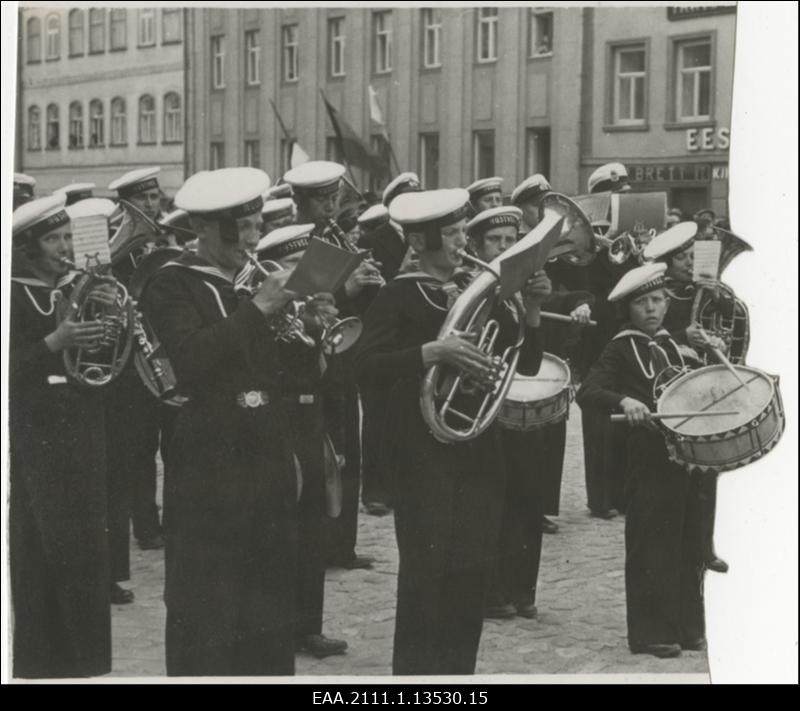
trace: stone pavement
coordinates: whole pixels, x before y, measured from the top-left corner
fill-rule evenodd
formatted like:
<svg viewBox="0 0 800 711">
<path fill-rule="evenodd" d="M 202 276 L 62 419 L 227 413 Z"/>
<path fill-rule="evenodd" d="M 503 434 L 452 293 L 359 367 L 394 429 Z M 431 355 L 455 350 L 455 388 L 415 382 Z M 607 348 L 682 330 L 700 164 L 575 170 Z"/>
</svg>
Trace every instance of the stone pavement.
<svg viewBox="0 0 800 711">
<path fill-rule="evenodd" d="M 545 536 L 537 596 L 538 619 L 485 620 L 477 666 L 478 674 L 534 674 L 601 673 L 606 674 L 709 673 L 705 653 L 685 652 L 677 659 L 661 660 L 645 655 L 631 655 L 627 649 L 624 592 L 624 519 L 607 521 L 591 518 L 586 509 L 579 410 L 574 406 L 569 422 L 558 534 Z M 390 675 L 398 558 L 391 515 L 381 518 L 360 515 L 358 553 L 374 556 L 377 562 L 372 571 L 330 570 L 327 575 L 324 632 L 329 636 L 347 640 L 351 648 L 347 655 L 318 660 L 303 654 L 297 656 L 297 675 L 348 675 L 371 676 Z M 163 551 L 141 551 L 132 543 L 130 587 L 136 592 L 135 604 L 113 607 L 113 677 L 164 676 Z"/>
</svg>

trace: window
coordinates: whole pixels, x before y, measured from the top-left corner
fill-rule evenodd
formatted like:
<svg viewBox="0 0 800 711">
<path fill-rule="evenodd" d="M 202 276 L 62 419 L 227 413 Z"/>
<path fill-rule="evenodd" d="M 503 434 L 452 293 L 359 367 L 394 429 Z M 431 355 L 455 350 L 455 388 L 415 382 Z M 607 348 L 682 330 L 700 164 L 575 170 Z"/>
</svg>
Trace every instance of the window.
<svg viewBox="0 0 800 711">
<path fill-rule="evenodd" d="M 70 11 L 68 18 L 69 32 L 68 42 L 69 44 L 69 56 L 79 56 L 84 54 L 84 11 L 79 9 L 74 9 Z"/>
<path fill-rule="evenodd" d="M 392 68 L 392 25 L 391 23 L 392 15 L 391 11 L 373 12 L 374 42 L 374 71 L 377 73 L 383 73 L 390 72 Z"/>
<path fill-rule="evenodd" d="M 538 173 L 544 175 L 549 181 L 550 177 L 550 157 L 551 135 L 550 128 L 535 128 L 526 130 L 526 145 L 525 149 L 526 163 L 526 175 L 532 175 Z"/>
<path fill-rule="evenodd" d="M 127 141 L 126 104 L 124 99 L 120 97 L 115 97 L 111 103 L 111 145 L 125 145 Z"/>
<path fill-rule="evenodd" d="M 261 48 L 259 42 L 259 30 L 250 30 L 245 32 L 246 81 L 248 85 L 256 85 L 260 83 L 260 56 Z"/>
<path fill-rule="evenodd" d="M 491 177 L 495 174 L 494 162 L 495 146 L 493 130 L 480 130 L 473 133 L 473 179 L 477 180 L 482 178 Z"/>
<path fill-rule="evenodd" d="M 140 9 L 138 12 L 138 42 L 139 46 L 150 46 L 155 44 L 155 9 Z"/>
<path fill-rule="evenodd" d="M 441 23 L 441 14 L 439 8 L 423 8 L 422 13 L 423 37 L 423 66 L 427 68 L 441 67 L 440 53 Z"/>
<path fill-rule="evenodd" d="M 145 95 L 139 98 L 139 143 L 156 143 L 156 138 L 155 102 L 153 97 L 149 95 Z"/>
<path fill-rule="evenodd" d="M 127 13 L 126 9 L 111 9 L 110 14 L 110 50 L 117 50 L 125 49 L 127 46 Z"/>
<path fill-rule="evenodd" d="M 297 80 L 299 75 L 298 54 L 298 24 L 286 25 L 282 27 L 283 63 L 283 79 L 287 82 L 292 82 Z"/>
<path fill-rule="evenodd" d="M 224 167 L 224 143 L 220 142 L 212 142 L 210 145 L 210 169 L 215 170 Z"/>
<path fill-rule="evenodd" d="M 344 26 L 345 18 L 335 18 L 328 21 L 330 75 L 334 77 L 345 76 L 344 61 L 345 41 Z"/>
<path fill-rule="evenodd" d="M 223 35 L 211 36 L 212 73 L 212 88 L 217 89 L 224 88 L 224 62 L 225 56 L 224 39 Z"/>
<path fill-rule="evenodd" d="M 82 148 L 84 145 L 83 132 L 84 134 L 83 119 L 83 108 L 81 102 L 72 102 L 69 107 L 69 148 Z"/>
<path fill-rule="evenodd" d="M 260 168 L 260 141 L 256 140 L 246 140 L 244 143 L 244 151 L 245 165 L 249 167 Z"/>
<path fill-rule="evenodd" d="M 36 17 L 32 17 L 27 22 L 27 63 L 33 63 L 40 62 L 42 53 L 41 34 L 41 20 Z"/>
<path fill-rule="evenodd" d="M 628 46 L 614 49 L 613 123 L 622 125 L 639 124 L 645 124 L 646 66 L 645 50 L 643 46 Z"/>
<path fill-rule="evenodd" d="M 90 126 L 89 145 L 92 147 L 103 146 L 105 141 L 104 138 L 104 107 L 102 101 L 95 99 L 90 102 L 89 108 Z"/>
<path fill-rule="evenodd" d="M 529 57 L 544 56 L 552 54 L 553 48 L 553 12 L 541 12 L 531 9 L 530 14 L 529 47 Z"/>
<path fill-rule="evenodd" d="M 181 102 L 180 96 L 175 92 L 170 92 L 164 95 L 164 142 L 176 143 L 182 141 L 182 125 Z"/>
<path fill-rule="evenodd" d="M 59 109 L 56 104 L 50 104 L 47 108 L 47 149 L 57 149 L 60 145 L 60 132 Z"/>
<path fill-rule="evenodd" d="M 31 106 L 28 110 L 28 150 L 41 150 L 41 124 L 40 111 L 38 106 Z"/>
<path fill-rule="evenodd" d="M 99 8 L 90 9 L 89 18 L 90 29 L 89 42 L 89 49 L 90 53 L 99 53 L 105 51 L 105 36 L 106 10 Z"/>
<path fill-rule="evenodd" d="M 372 170 L 369 171 L 369 190 L 375 192 L 381 192 L 383 184 L 385 186 L 386 175 L 390 174 L 389 167 L 391 158 L 389 145 L 383 135 L 379 134 L 374 134 L 370 136 L 370 149 L 374 156 L 380 157 L 382 162 L 379 169 L 379 165 L 374 165 Z"/>
<path fill-rule="evenodd" d="M 162 44 L 179 43 L 182 38 L 182 8 L 162 8 Z"/>
<path fill-rule="evenodd" d="M 479 8 L 477 35 L 477 54 L 479 62 L 489 62 L 497 60 L 497 37 L 498 8 Z"/>
<path fill-rule="evenodd" d="M 439 161 L 440 157 L 439 142 L 439 133 L 420 134 L 420 165 L 419 176 L 422 184 L 426 190 L 438 189 L 439 184 Z"/>
<path fill-rule="evenodd" d="M 47 17 L 47 34 L 46 55 L 47 59 L 58 59 L 60 56 L 60 21 L 58 15 L 52 14 Z"/>
<path fill-rule="evenodd" d="M 676 113 L 678 120 L 689 120 L 693 121 L 711 119 L 711 74 L 712 70 L 711 57 L 711 42 L 707 39 L 690 41 L 677 44 L 677 89 L 676 93 L 677 105 Z"/>
</svg>

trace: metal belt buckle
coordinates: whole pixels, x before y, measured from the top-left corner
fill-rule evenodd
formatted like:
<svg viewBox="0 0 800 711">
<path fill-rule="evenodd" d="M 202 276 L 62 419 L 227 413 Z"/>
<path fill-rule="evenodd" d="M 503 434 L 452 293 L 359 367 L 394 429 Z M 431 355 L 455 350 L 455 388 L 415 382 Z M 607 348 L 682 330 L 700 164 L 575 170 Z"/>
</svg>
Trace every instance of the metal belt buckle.
<svg viewBox="0 0 800 711">
<path fill-rule="evenodd" d="M 65 384 L 69 381 L 66 376 L 58 375 L 50 375 L 46 377 L 49 385 Z"/>
<path fill-rule="evenodd" d="M 313 404 L 315 401 L 315 396 L 312 394 L 300 394 L 298 397 L 299 404 Z"/>
<path fill-rule="evenodd" d="M 267 405 L 269 401 L 267 393 L 257 390 L 240 393 L 237 396 L 237 402 L 241 407 L 248 408 L 255 408 Z"/>
</svg>

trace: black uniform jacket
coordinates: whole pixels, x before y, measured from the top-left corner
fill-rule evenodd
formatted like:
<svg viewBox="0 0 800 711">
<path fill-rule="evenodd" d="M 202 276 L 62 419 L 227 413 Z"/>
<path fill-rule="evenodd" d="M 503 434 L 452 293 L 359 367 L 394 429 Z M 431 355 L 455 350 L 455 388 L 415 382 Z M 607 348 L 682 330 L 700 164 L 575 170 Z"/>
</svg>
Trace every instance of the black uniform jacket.
<svg viewBox="0 0 800 711">
<path fill-rule="evenodd" d="M 393 222 L 388 222 L 365 234 L 359 242 L 359 247 L 372 250 L 374 258 L 381 263 L 381 273 L 387 281 L 393 279 L 397 274 L 407 251 L 407 245 L 400 229 Z"/>
</svg>

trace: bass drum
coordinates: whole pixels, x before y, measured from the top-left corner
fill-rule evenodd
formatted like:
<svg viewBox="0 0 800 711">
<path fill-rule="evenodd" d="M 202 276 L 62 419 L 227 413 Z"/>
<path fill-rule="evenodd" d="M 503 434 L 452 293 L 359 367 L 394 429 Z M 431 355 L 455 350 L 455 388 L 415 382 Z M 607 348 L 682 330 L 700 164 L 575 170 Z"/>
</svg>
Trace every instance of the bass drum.
<svg viewBox="0 0 800 711">
<path fill-rule="evenodd" d="M 536 376 L 516 375 L 498 415 L 498 420 L 505 429 L 520 431 L 531 431 L 567 419 L 572 394 L 570 369 L 566 362 L 551 354 L 544 352 L 541 366 Z"/>
<path fill-rule="evenodd" d="M 778 443 L 785 426 L 785 417 L 777 378 L 748 366 L 736 366 L 736 370 L 748 387 L 743 387 L 724 365 L 712 365 L 685 374 L 666 386 L 658 401 L 657 410 L 659 414 L 702 411 L 738 411 L 737 415 L 723 415 L 660 420 L 658 424 L 665 435 L 670 459 L 685 467 L 702 471 L 719 472 L 740 468 L 762 457 Z"/>
</svg>

